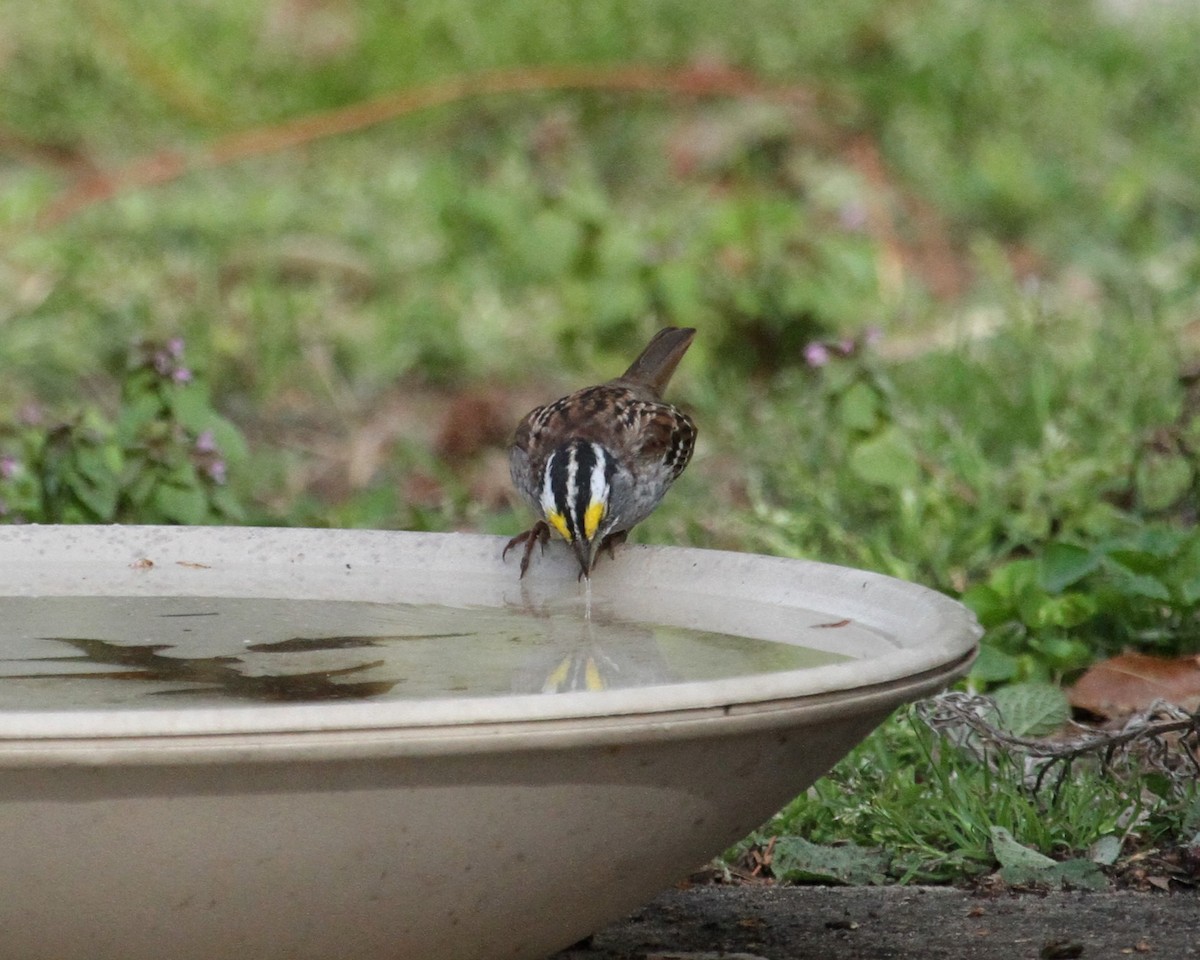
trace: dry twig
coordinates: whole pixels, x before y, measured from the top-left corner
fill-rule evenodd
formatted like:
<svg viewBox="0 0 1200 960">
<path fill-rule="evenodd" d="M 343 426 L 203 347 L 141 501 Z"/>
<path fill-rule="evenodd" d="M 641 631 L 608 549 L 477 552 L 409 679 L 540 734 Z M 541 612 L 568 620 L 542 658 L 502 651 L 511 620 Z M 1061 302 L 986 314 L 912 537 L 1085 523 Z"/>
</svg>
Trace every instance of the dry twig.
<svg viewBox="0 0 1200 960">
<path fill-rule="evenodd" d="M 222 137 L 204 149 L 192 154 L 166 150 L 123 168 L 83 178 L 54 200 L 39 218 L 43 226 L 58 224 L 88 207 L 126 191 L 162 184 L 194 171 L 297 147 L 319 139 L 355 132 L 410 113 L 474 97 L 525 92 L 588 90 L 698 97 L 758 97 L 787 102 L 809 103 L 810 94 L 804 87 L 772 85 L 745 71 L 706 64 L 674 69 L 643 65 L 626 65 L 613 67 L 577 66 L 521 67 L 455 77 L 325 112 L 307 115 L 273 126 L 263 127 Z"/>
<path fill-rule="evenodd" d="M 1118 730 L 1098 729 L 1071 722 L 1072 735 L 1050 739 L 1017 737 L 997 725 L 998 711 L 992 698 L 959 692 L 949 692 L 916 704 L 917 715 L 936 735 L 990 764 L 996 750 L 1008 755 L 1017 754 L 1033 760 L 1036 774 L 1032 789 L 1039 792 L 1049 772 L 1056 767 L 1061 771 L 1055 786 L 1056 795 L 1075 760 L 1096 758 L 1105 773 L 1118 769 L 1137 772 L 1157 771 L 1179 786 L 1200 779 L 1200 712 L 1191 713 L 1164 701 L 1157 701 L 1143 712 L 1131 716 Z"/>
</svg>

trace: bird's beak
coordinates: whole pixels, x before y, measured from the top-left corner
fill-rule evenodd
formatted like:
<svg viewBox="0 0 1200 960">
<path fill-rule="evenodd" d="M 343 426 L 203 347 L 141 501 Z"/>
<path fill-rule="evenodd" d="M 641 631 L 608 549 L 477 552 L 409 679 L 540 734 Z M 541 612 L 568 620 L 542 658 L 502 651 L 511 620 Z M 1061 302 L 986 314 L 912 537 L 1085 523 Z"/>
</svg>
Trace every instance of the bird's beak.
<svg viewBox="0 0 1200 960">
<path fill-rule="evenodd" d="M 590 573 L 594 566 L 600 545 L 600 537 L 589 540 L 578 538 L 572 541 L 572 546 L 581 569 L 581 578 L 590 578 Z"/>
</svg>

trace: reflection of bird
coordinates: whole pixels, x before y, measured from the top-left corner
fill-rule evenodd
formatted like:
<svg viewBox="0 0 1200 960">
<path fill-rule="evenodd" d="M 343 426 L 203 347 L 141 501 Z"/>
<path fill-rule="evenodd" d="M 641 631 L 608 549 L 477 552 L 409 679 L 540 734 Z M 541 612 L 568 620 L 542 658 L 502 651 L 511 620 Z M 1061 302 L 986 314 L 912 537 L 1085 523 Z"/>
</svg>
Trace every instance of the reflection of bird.
<svg viewBox="0 0 1200 960">
<path fill-rule="evenodd" d="M 581 390 L 530 412 L 519 424 L 510 449 L 510 469 L 515 488 L 542 518 L 508 543 L 503 552 L 524 543 L 519 575 L 525 575 L 535 543 L 546 544 L 552 528 L 573 547 L 583 577 L 589 576 L 601 547 L 611 548 L 624 541 L 628 531 L 649 515 L 691 459 L 697 429 L 689 416 L 661 399 L 662 393 L 694 336 L 695 329 L 666 328 L 658 332 L 622 377 Z"/>
<path fill-rule="evenodd" d="M 544 643 L 539 643 L 512 673 L 512 691 L 523 693 L 560 693 L 593 692 L 624 688 L 642 687 L 678 681 L 679 675 L 670 668 L 661 650 L 656 632 L 644 624 L 632 623 L 601 616 L 598 620 L 575 620 L 570 617 L 553 617 L 545 624 Z"/>
<path fill-rule="evenodd" d="M 615 671 L 619 676 L 619 668 L 615 667 L 612 660 L 599 650 L 585 652 L 581 651 L 564 657 L 546 677 L 540 692 L 553 693 L 584 691 L 598 691 L 606 689 L 610 682 L 604 674 Z"/>
</svg>

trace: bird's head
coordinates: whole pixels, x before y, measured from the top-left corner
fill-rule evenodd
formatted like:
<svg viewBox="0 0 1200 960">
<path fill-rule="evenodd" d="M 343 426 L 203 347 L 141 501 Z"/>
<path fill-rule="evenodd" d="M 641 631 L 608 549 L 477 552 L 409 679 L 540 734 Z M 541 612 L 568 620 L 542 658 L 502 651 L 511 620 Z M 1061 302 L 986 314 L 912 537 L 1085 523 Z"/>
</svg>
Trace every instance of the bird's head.
<svg viewBox="0 0 1200 960">
<path fill-rule="evenodd" d="M 582 576 L 589 577 L 604 538 L 615 529 L 618 519 L 611 502 L 614 480 L 618 471 L 618 464 L 612 453 L 599 443 L 576 438 L 567 441 L 556 448 L 547 459 L 542 479 L 540 505 L 547 523 L 571 545 L 579 562 Z"/>
</svg>

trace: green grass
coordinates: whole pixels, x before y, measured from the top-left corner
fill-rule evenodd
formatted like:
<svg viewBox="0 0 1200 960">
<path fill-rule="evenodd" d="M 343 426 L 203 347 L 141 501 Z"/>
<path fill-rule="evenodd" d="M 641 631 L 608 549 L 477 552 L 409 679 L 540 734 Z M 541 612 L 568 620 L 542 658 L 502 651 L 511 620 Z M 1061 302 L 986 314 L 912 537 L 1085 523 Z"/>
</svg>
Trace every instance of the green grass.
<svg viewBox="0 0 1200 960">
<path fill-rule="evenodd" d="M 1094 763 L 1076 763 L 1059 783 L 1057 771 L 1037 790 L 1020 754 L 993 753 L 990 765 L 935 737 L 908 709 L 903 709 L 804 795 L 798 798 L 750 841 L 761 842 L 772 836 L 800 835 L 817 844 L 850 844 L 883 851 L 890 880 L 929 882 L 959 881 L 992 872 L 997 864 L 992 830 L 1003 827 L 1021 843 L 1061 860 L 1089 855 L 1107 837 L 1127 856 L 1150 851 L 1200 827 L 1200 795 L 1194 783 L 1171 789 L 1124 769 L 1103 770 Z"/>
<path fill-rule="evenodd" d="M 0 451 L 42 463 L 70 496 L 38 500 L 29 476 L 0 478 L 5 507 L 102 519 L 245 517 L 249 522 L 515 531 L 524 520 L 492 483 L 495 448 L 457 462 L 439 455 L 421 411 L 482 387 L 516 403 L 621 371 L 638 343 L 663 323 L 701 330 L 672 390 L 701 424 L 697 459 L 637 538 L 815 558 L 877 569 L 976 599 L 1009 563 L 1067 547 L 1098 555 L 1145 533 L 1189 529 L 1200 489 L 1200 401 L 1184 373 L 1196 361 L 1200 302 L 1200 131 L 1193 92 L 1200 84 L 1200 18 L 1179 9 L 1119 18 L 1084 0 L 843 4 L 620 2 L 550 16 L 530 0 L 396 5 L 377 0 L 330 5 L 319 29 L 285 4 L 220 0 L 164 7 L 132 0 L 9 0 L 0 11 Z M 986 867 L 990 825 L 1053 853 L 1079 852 L 1110 827 L 1126 794 L 1094 777 L 1067 785 L 1056 804 L 1008 790 L 893 722 L 780 820 L 785 829 L 894 847 L 906 858 L 897 875 L 945 877 Z M 37 219 L 85 166 L 112 171 L 166 148 L 194 151 L 224 135 L 486 69 L 726 63 L 799 96 L 765 101 L 604 92 L 536 92 L 470 99 L 301 147 L 192 172 L 161 186 L 129 191 L 50 226 Z M 975 683 L 1067 679 L 1094 655 L 1146 640 L 1146 582 L 1095 576 L 1065 588 L 1097 596 L 1097 620 L 1063 624 L 1058 594 L 1010 596 L 988 644 L 1012 669 Z M 247 436 L 249 452 L 230 461 L 228 486 L 215 482 L 195 410 L 181 420 L 170 390 L 157 400 L 173 426 L 149 460 L 126 370 L 131 343 L 176 337 L 213 402 L 202 414 Z M 1162 587 L 1179 652 L 1193 649 L 1198 594 L 1180 577 Z M 343 464 L 383 435 L 377 462 L 352 483 Z M 814 369 L 804 352 L 813 340 L 829 343 L 833 359 Z M 1166 800 L 1153 816 L 1178 832 L 1187 818 Z M 42 425 L 18 418 L 34 403 Z"/>
</svg>

